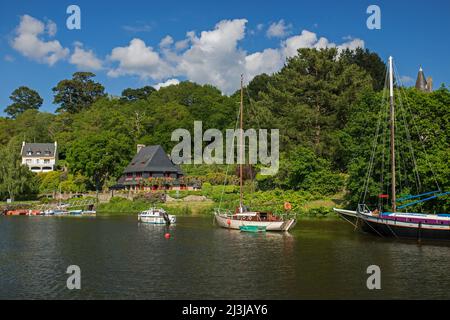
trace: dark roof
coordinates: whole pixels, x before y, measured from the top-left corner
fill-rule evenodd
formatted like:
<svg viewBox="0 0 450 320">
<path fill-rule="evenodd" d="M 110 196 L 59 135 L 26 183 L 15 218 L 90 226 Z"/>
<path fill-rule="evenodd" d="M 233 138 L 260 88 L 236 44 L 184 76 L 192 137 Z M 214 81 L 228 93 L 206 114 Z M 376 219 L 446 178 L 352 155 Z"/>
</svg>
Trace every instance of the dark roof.
<svg viewBox="0 0 450 320">
<path fill-rule="evenodd" d="M 25 143 L 22 149 L 22 156 L 25 157 L 55 157 L 55 144 L 53 143 Z M 31 152 L 31 154 L 27 153 Z"/>
<path fill-rule="evenodd" d="M 165 172 L 182 174 L 181 169 L 172 162 L 167 155 L 164 150 L 161 146 L 157 145 L 158 146 L 150 146 L 142 148 L 139 153 L 135 156 L 131 162 L 125 170 L 124 173 L 143 172 Z"/>
<path fill-rule="evenodd" d="M 415 88 L 416 87 L 419 90 L 424 91 L 428 91 L 427 82 L 425 78 L 425 76 L 422 68 L 420 68 L 417 79 Z"/>
</svg>

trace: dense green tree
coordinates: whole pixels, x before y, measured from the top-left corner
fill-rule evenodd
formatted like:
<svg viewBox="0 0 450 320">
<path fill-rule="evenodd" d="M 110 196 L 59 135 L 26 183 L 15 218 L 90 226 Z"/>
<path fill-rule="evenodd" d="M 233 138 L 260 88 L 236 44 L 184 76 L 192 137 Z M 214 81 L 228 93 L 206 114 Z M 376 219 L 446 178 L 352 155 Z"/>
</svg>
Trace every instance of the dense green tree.
<svg viewBox="0 0 450 320">
<path fill-rule="evenodd" d="M 299 145 L 313 148 L 318 155 L 322 155 L 328 158 L 332 158 L 336 155 L 337 132 L 345 126 L 351 107 L 357 100 L 361 92 L 371 87 L 371 78 L 366 72 L 355 64 L 351 64 L 339 59 L 337 50 L 333 48 L 320 50 L 308 49 L 300 49 L 298 55 L 288 60 L 286 66 L 278 73 L 273 75 L 267 88 L 267 93 L 260 91 L 260 100 L 253 104 L 254 113 L 248 122 L 253 127 L 279 128 L 282 136 L 282 150 L 289 150 Z"/>
<path fill-rule="evenodd" d="M 0 149 L 0 159 L 2 160 L 0 163 L 0 194 L 4 194 L 10 199 L 14 200 L 19 197 L 25 195 L 30 195 L 36 192 L 35 188 L 36 186 L 35 175 L 26 166 L 21 164 L 21 143 L 19 139 L 12 139 L 7 146 Z"/>
<path fill-rule="evenodd" d="M 131 143 L 130 139 L 121 134 L 117 134 L 106 131 L 97 135 L 90 135 L 74 141 L 68 149 L 66 157 L 69 169 L 73 173 L 78 173 L 90 178 L 91 183 L 97 190 L 101 190 L 104 184 L 110 177 L 119 178 L 122 173 L 124 168 L 135 154 L 135 148 Z"/>
<path fill-rule="evenodd" d="M 379 91 L 385 87 L 386 71 L 386 65 L 377 53 L 371 52 L 367 49 L 358 48 L 354 50 L 347 49 L 342 52 L 340 58 L 348 63 L 357 65 L 363 69 L 368 72 L 372 79 L 373 90 Z"/>
<path fill-rule="evenodd" d="M 10 97 L 10 101 L 14 102 L 3 111 L 13 118 L 15 118 L 27 110 L 38 110 L 41 106 L 44 100 L 40 97 L 39 93 L 34 90 L 24 86 L 22 86 L 15 90 L 14 90 Z"/>
<path fill-rule="evenodd" d="M 150 95 L 156 91 L 156 89 L 150 86 L 144 86 L 146 87 L 136 89 L 128 88 L 124 90 L 123 89 L 121 100 L 123 101 L 130 102 L 139 100 L 143 100 L 147 99 Z"/>
<path fill-rule="evenodd" d="M 73 74 L 73 78 L 69 80 L 63 80 L 58 83 L 56 87 L 52 88 L 55 94 L 54 99 L 54 104 L 60 104 L 60 106 L 57 110 L 57 112 L 63 112 L 76 113 L 91 106 L 96 101 L 100 98 L 106 96 L 103 85 L 92 80 L 95 74 L 88 72 L 77 72 Z"/>
<path fill-rule="evenodd" d="M 279 173 L 273 177 L 259 177 L 259 183 L 261 188 L 270 190 L 276 188 L 287 190 L 302 190 L 321 195 L 333 195 L 343 190 L 345 183 L 343 176 L 333 171 L 331 161 L 317 156 L 313 150 L 305 147 L 298 147 L 287 154 L 282 154 Z"/>
</svg>

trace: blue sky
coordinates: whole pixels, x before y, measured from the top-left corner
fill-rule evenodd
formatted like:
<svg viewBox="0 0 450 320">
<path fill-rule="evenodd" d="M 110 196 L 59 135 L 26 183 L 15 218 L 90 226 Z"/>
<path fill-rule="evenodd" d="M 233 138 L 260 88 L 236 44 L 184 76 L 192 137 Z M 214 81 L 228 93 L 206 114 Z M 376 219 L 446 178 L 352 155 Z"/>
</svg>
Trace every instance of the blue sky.
<svg viewBox="0 0 450 320">
<path fill-rule="evenodd" d="M 45 100 L 42 110 L 52 112 L 56 109 L 52 102 L 52 87 L 78 70 L 90 70 L 97 74 L 97 80 L 104 84 L 108 93 L 119 95 L 124 88 L 169 83 L 185 80 L 214 84 L 227 94 L 239 86 L 239 73 L 245 73 L 248 80 L 260 72 L 277 72 L 285 58 L 299 46 L 322 46 L 351 47 L 363 43 L 365 47 L 380 54 L 385 61 L 390 54 L 394 56 L 401 77 L 415 79 L 419 66 L 423 66 L 426 76 L 433 76 L 435 87 L 450 83 L 450 45 L 448 39 L 450 28 L 450 0 L 414 1 L 324 1 L 284 1 L 169 1 L 161 2 L 138 0 L 116 1 L 90 1 L 78 0 L 73 2 L 48 0 L 32 1 L 0 1 L 0 113 L 10 103 L 9 96 L 15 88 L 25 85 L 37 90 Z M 371 3 L 381 7 L 381 30 L 369 30 L 366 25 L 367 16 L 366 9 Z M 76 3 L 81 9 L 81 30 L 66 29 L 67 7 Z"/>
</svg>

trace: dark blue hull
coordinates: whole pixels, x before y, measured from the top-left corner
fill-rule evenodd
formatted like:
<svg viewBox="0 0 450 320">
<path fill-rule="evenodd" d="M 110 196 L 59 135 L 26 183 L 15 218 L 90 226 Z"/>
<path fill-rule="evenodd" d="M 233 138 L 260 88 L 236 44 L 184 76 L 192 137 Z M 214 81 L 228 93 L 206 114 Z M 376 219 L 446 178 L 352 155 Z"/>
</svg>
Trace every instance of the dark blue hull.
<svg viewBox="0 0 450 320">
<path fill-rule="evenodd" d="M 365 219 L 360 219 L 359 224 L 362 230 L 369 233 L 379 236 L 384 237 L 389 237 L 405 239 L 420 240 L 450 241 L 450 230 L 440 230 L 424 228 L 418 225 L 415 227 L 399 226 L 393 225 L 389 225 L 383 222 L 378 222 L 368 221 Z"/>
</svg>

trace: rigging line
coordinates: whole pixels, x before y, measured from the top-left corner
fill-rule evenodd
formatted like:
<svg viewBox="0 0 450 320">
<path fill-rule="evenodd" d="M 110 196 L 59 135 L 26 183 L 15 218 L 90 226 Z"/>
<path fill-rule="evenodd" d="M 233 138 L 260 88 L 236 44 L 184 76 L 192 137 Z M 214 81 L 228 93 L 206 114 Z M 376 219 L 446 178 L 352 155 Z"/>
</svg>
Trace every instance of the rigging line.
<svg viewBox="0 0 450 320">
<path fill-rule="evenodd" d="M 228 181 L 228 176 L 230 165 L 228 162 L 226 169 L 226 176 L 225 174 L 224 184 L 222 192 L 220 199 L 219 206 L 219 212 L 220 212 L 224 195 L 225 193 L 225 188 L 226 184 Z M 238 127 L 239 123 L 240 113 L 240 109 L 237 113 L 237 118 L 235 126 L 235 130 Z M 230 150 L 230 158 L 233 151 L 234 150 Z"/>
<path fill-rule="evenodd" d="M 441 190 L 439 183 L 437 179 L 437 175 L 436 175 L 434 170 L 428 157 L 429 156 L 427 151 L 426 150 L 425 146 L 419 131 L 418 126 L 416 122 L 416 118 L 414 114 L 409 107 L 408 98 L 406 94 L 406 90 L 403 90 L 403 92 L 401 91 L 405 97 L 407 111 L 411 114 L 411 118 L 414 129 L 415 129 L 419 139 L 420 144 L 425 155 L 425 161 L 427 165 L 432 173 L 435 182 L 439 190 Z M 399 80 L 403 87 L 403 85 L 401 79 Z"/>
<path fill-rule="evenodd" d="M 362 196 L 362 203 L 365 203 L 367 196 L 369 185 L 370 176 L 371 176 L 373 169 L 375 157 L 376 149 L 378 142 L 380 128 L 381 124 L 384 100 L 385 100 L 385 95 L 387 95 L 387 91 L 383 89 L 383 94 L 381 106 L 379 113 L 377 127 L 373 144 L 372 149 L 371 160 L 370 158 L 369 166 L 366 177 L 363 187 L 364 188 L 364 192 Z M 386 68 L 386 71 L 385 86 L 387 82 L 387 70 Z"/>
<path fill-rule="evenodd" d="M 381 194 L 388 194 L 388 190 L 385 191 L 384 188 L 385 181 L 384 177 L 385 169 L 386 154 L 387 138 L 387 134 L 388 126 L 387 126 L 389 114 L 388 109 L 389 108 L 385 107 L 384 120 L 385 125 L 383 127 L 383 143 L 381 147 L 382 149 L 382 162 L 381 175 L 380 173 L 381 179 Z M 379 203 L 381 211 L 383 209 L 382 208 L 385 204 L 386 200 L 383 198 L 379 197 Z M 385 84 L 386 86 L 388 76 L 387 72 L 386 75 Z M 384 102 L 384 96 L 382 101 Z"/>
<path fill-rule="evenodd" d="M 395 237 L 395 238 L 399 239 L 399 238 L 396 234 L 392 229 L 388 223 L 387 220 L 385 223 L 391 232 Z"/>
<path fill-rule="evenodd" d="M 363 223 L 364 222 L 374 231 L 381 237 L 384 238 L 384 236 L 379 232 L 371 225 L 369 221 L 363 218 L 362 219 Z"/>
<path fill-rule="evenodd" d="M 407 120 L 405 115 L 407 111 L 405 107 L 404 106 L 401 93 L 401 89 L 398 91 L 400 92 L 399 99 L 401 110 L 402 117 L 403 119 L 403 123 L 405 128 L 408 145 L 412 158 L 413 166 L 414 170 L 413 171 L 415 175 L 417 193 L 420 193 L 422 184 L 421 181 L 416 158 L 412 142 L 412 140 Z M 398 79 L 399 83 L 403 86 L 402 82 L 401 84 L 401 80 L 398 76 Z M 396 71 L 398 69 L 397 68 L 394 64 L 395 69 Z M 400 74 L 397 71 L 396 72 L 396 74 Z"/>
</svg>

